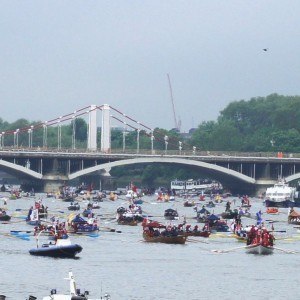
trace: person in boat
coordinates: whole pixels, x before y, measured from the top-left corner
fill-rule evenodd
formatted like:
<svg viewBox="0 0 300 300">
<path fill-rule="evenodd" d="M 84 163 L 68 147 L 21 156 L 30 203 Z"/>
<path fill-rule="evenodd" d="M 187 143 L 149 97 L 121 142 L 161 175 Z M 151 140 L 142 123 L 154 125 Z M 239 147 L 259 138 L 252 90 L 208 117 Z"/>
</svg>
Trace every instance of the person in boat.
<svg viewBox="0 0 300 300">
<path fill-rule="evenodd" d="M 227 200 L 225 212 L 230 212 L 230 202 L 228 201 Z"/>
<path fill-rule="evenodd" d="M 199 230 L 198 229 L 198 225 L 195 225 L 193 229 L 193 232 L 198 232 Z"/>
<path fill-rule="evenodd" d="M 248 232 L 247 245 L 250 245 L 254 239 L 256 234 L 257 229 L 256 229 L 254 225 L 252 225 L 250 231 Z"/>
<path fill-rule="evenodd" d="M 273 247 L 275 239 L 275 238 L 273 234 L 269 232 L 269 244 L 272 248 Z"/>
<path fill-rule="evenodd" d="M 257 225 L 260 225 L 262 222 L 262 213 L 260 209 L 256 214 L 257 221 Z"/>
<path fill-rule="evenodd" d="M 30 216 L 31 216 L 33 210 L 33 206 L 31 206 L 28 212 L 27 220 L 30 220 Z"/>
<path fill-rule="evenodd" d="M 202 229 L 202 231 L 209 231 L 209 224 L 207 223 L 206 222 Z"/>
<path fill-rule="evenodd" d="M 189 224 L 187 225 L 186 226 L 186 232 L 190 232 L 191 230 L 191 225 Z"/>
</svg>

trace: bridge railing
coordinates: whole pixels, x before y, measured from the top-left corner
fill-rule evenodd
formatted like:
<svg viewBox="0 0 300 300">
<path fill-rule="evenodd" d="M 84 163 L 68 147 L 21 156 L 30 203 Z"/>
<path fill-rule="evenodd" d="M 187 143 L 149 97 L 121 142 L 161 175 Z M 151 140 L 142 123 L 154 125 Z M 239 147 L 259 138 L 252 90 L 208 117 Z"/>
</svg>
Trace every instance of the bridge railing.
<svg viewBox="0 0 300 300">
<path fill-rule="evenodd" d="M 277 153 L 273 152 L 246 152 L 224 151 L 207 151 L 175 150 L 161 150 L 139 149 L 138 154 L 136 149 L 126 149 L 124 152 L 123 149 L 112 149 L 107 152 L 103 152 L 99 149 L 95 150 L 89 150 L 85 148 L 79 149 L 62 148 L 60 149 L 48 147 L 47 148 L 37 147 L 4 147 L 0 150 L 0 154 L 4 152 L 15 152 L 56 153 L 68 153 L 72 154 L 87 153 L 91 153 L 107 155 L 116 154 L 123 155 L 121 154 L 138 155 L 166 155 L 170 156 L 174 155 L 179 156 L 202 156 L 235 157 L 248 157 L 281 158 L 300 158 L 300 153 L 284 153 L 282 157 L 278 157 Z"/>
</svg>

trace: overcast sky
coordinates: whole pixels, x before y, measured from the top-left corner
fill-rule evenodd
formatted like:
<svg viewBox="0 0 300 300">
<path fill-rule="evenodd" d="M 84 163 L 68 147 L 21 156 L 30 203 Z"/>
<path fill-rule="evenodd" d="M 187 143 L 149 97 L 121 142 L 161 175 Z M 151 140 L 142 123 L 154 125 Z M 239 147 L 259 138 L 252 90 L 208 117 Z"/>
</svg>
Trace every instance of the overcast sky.
<svg viewBox="0 0 300 300">
<path fill-rule="evenodd" d="M 202 121 L 216 120 L 220 111 L 233 101 L 277 93 L 287 95 L 300 95 L 300 81 L 300 0 L 293 0 L 194 0 L 177 1 L 173 0 L 136 0 L 102 1 L 90 0 L 78 1 L 48 0 L 24 1 L 0 0 L 0 118 L 10 122 L 23 118 L 31 120 L 49 120 L 91 104 L 99 105 L 107 103 L 149 126 L 170 129 L 175 127 L 167 75 L 170 74 L 177 117 L 181 119 L 183 132 L 199 125 Z"/>
</svg>

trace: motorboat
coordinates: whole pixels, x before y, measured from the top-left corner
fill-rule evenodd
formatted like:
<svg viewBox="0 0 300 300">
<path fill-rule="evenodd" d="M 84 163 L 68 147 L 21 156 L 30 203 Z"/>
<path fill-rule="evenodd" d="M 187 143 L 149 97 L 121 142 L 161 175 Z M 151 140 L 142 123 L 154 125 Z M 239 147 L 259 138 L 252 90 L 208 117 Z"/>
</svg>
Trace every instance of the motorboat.
<svg viewBox="0 0 300 300">
<path fill-rule="evenodd" d="M 77 255 L 76 254 L 81 252 L 82 251 L 82 247 L 80 245 L 76 244 L 72 244 L 69 238 L 63 239 L 65 238 L 57 238 L 55 241 L 44 244 L 42 244 L 41 248 L 39 245 L 39 238 L 40 234 L 44 231 L 42 231 L 37 235 L 36 239 L 37 243 L 37 247 L 35 248 L 30 249 L 29 252 L 31 255 L 40 256 L 46 256 L 64 258 L 73 258 Z"/>
<path fill-rule="evenodd" d="M 80 210 L 80 206 L 78 202 L 74 202 L 74 204 L 72 201 L 68 207 L 68 210 L 72 211 L 79 210 Z"/>
<path fill-rule="evenodd" d="M 294 207 L 295 205 L 295 200 L 296 188 L 294 187 L 290 187 L 284 180 L 280 180 L 276 183 L 275 183 L 273 187 L 269 187 L 266 191 L 265 202 L 266 207 Z"/>
<path fill-rule="evenodd" d="M 105 300 L 109 300 L 111 299 L 110 295 L 106 293 L 103 297 L 95 299 L 89 298 L 89 291 L 84 291 L 83 293 L 78 289 L 72 272 L 70 271 L 68 275 L 68 278 L 64 278 L 69 281 L 70 290 L 68 294 L 58 294 L 56 289 L 52 289 L 49 296 L 46 296 L 41 299 L 44 300 L 98 300 L 102 299 Z M 29 296 L 29 299 L 37 299 L 37 298 L 33 296 Z"/>
<path fill-rule="evenodd" d="M 177 210 L 176 210 L 169 208 L 170 209 L 166 209 L 164 213 L 164 216 L 166 220 L 174 220 L 179 218 L 179 216 Z"/>
</svg>

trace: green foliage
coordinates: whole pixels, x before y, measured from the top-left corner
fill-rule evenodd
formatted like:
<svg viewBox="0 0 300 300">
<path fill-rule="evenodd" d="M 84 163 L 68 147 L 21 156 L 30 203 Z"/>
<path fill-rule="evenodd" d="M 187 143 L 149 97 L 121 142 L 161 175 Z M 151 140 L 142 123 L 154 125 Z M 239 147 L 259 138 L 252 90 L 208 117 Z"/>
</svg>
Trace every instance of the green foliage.
<svg viewBox="0 0 300 300">
<path fill-rule="evenodd" d="M 217 122 L 202 122 L 194 132 L 190 141 L 190 145 L 194 145 L 203 150 L 234 151 L 270 151 L 299 152 L 300 147 L 299 143 L 300 139 L 300 96 L 285 96 L 274 94 L 265 97 L 252 98 L 248 101 L 243 100 L 230 103 L 225 109 L 221 111 Z"/>
</svg>

